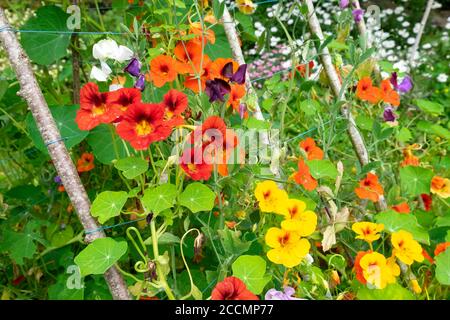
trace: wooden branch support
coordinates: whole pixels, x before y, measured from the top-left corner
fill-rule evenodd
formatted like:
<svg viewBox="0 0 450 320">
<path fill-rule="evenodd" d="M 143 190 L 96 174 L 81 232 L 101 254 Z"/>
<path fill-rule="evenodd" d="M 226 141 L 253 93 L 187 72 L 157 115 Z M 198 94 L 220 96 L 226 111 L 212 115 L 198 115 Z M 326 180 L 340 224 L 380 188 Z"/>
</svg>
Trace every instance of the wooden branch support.
<svg viewBox="0 0 450 320">
<path fill-rule="evenodd" d="M 26 101 L 48 150 L 50 156 L 61 179 L 69 197 L 77 213 L 79 219 L 85 230 L 98 230 L 99 226 L 95 219 L 90 215 L 90 201 L 82 184 L 75 167 L 66 148 L 62 138 L 35 77 L 28 57 L 20 45 L 14 33 L 10 29 L 3 8 L 0 8 L 0 39 L 3 47 L 7 53 L 10 62 L 15 72 L 21 88 L 18 94 Z M 117 268 L 112 267 L 104 275 L 114 299 L 127 300 L 131 299 L 125 282 Z M 85 242 L 89 243 L 96 239 L 105 237 L 104 232 L 100 230 L 88 234 L 85 238 Z"/>
<path fill-rule="evenodd" d="M 342 87 L 336 70 L 332 62 L 332 59 L 329 51 L 327 47 L 325 47 L 320 55 L 321 63 L 328 77 L 334 96 L 342 102 L 341 112 L 348 122 L 348 126 L 347 130 L 354 149 L 361 165 L 364 166 L 370 162 L 368 152 L 361 134 L 357 127 L 354 119 L 349 108 L 349 106 L 345 99 L 345 95 L 339 95 Z M 305 0 L 308 10 L 308 21 L 311 33 L 317 36 L 320 41 L 324 41 L 324 37 L 315 10 L 312 0 Z M 387 205 L 383 195 L 376 204 L 377 210 L 382 211 L 387 209 Z"/>
<path fill-rule="evenodd" d="M 415 65 L 415 63 L 417 59 L 416 56 L 421 40 L 422 36 L 432 8 L 434 1 L 435 0 L 428 0 L 426 8 L 423 16 L 421 21 L 419 30 L 416 36 L 415 42 L 411 50 L 410 55 L 410 64 L 413 68 Z"/>
</svg>

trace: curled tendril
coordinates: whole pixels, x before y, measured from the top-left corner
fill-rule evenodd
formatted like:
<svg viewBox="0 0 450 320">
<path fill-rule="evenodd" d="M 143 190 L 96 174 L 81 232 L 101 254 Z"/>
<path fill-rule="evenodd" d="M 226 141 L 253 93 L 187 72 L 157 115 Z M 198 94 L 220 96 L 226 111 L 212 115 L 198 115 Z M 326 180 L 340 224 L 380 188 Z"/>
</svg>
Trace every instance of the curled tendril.
<svg viewBox="0 0 450 320">
<path fill-rule="evenodd" d="M 148 263 L 146 263 L 143 261 L 139 261 L 135 263 L 134 268 L 137 272 L 142 273 L 144 273 L 150 271 L 150 269 L 148 265 Z"/>
<path fill-rule="evenodd" d="M 190 232 L 195 231 L 196 231 L 199 236 L 202 233 L 196 228 L 192 228 L 185 232 L 180 241 L 180 248 L 183 262 L 185 266 L 188 273 L 189 278 L 191 287 L 191 289 L 189 293 L 181 298 L 180 299 L 180 300 L 184 300 L 188 298 L 193 294 L 195 285 L 188 265 L 185 258 L 183 248 L 184 240 L 185 238 Z"/>
</svg>

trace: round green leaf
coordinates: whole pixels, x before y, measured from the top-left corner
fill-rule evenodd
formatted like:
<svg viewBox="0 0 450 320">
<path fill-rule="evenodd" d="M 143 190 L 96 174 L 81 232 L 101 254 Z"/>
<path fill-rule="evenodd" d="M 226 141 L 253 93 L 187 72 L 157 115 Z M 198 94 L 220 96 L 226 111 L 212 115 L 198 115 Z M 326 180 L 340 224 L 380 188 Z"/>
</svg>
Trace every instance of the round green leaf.
<svg viewBox="0 0 450 320">
<path fill-rule="evenodd" d="M 107 124 L 103 124 L 90 131 L 87 140 L 93 151 L 95 158 L 99 161 L 104 164 L 110 164 L 113 160 L 127 157 L 127 153 L 123 143 L 118 135 L 109 128 Z M 129 144 L 127 143 L 128 148 L 131 152 L 133 150 Z"/>
<path fill-rule="evenodd" d="M 76 116 L 76 113 L 79 108 L 78 104 L 70 106 L 53 106 L 49 108 L 51 112 L 62 137 L 67 148 L 69 149 L 78 144 L 84 139 L 86 138 L 89 132 L 80 130 L 74 120 Z M 47 149 L 31 113 L 29 113 L 26 118 L 26 124 L 32 140 L 37 148 L 47 154 Z"/>
<path fill-rule="evenodd" d="M 190 209 L 194 213 L 201 211 L 210 211 L 214 207 L 214 203 L 216 196 L 214 192 L 210 188 L 203 184 L 196 182 L 187 186 L 187 187 L 180 196 L 180 204 Z"/>
<path fill-rule="evenodd" d="M 450 250 L 448 247 L 446 250 L 435 257 L 436 269 L 436 278 L 441 284 L 446 285 L 450 285 Z"/>
<path fill-rule="evenodd" d="M 365 286 L 358 290 L 357 295 L 358 300 L 415 300 L 414 295 L 408 290 L 404 288 L 400 285 L 398 283 L 394 283 L 387 286 L 383 289 L 370 289 Z"/>
<path fill-rule="evenodd" d="M 115 168 L 121 171 L 122 171 L 123 175 L 128 179 L 133 179 L 137 177 L 147 171 L 148 167 L 148 165 L 147 161 L 143 160 L 142 158 L 132 157 L 127 157 L 129 158 L 119 159 L 115 164 Z"/>
<path fill-rule="evenodd" d="M 401 187 L 404 193 L 409 196 L 417 196 L 421 194 L 428 194 L 430 191 L 431 181 L 434 175 L 432 171 L 424 168 L 413 166 L 407 166 L 400 169 L 400 175 Z"/>
<path fill-rule="evenodd" d="M 233 276 L 234 276 L 242 280 L 250 291 L 257 295 L 261 293 L 266 285 L 271 279 L 271 275 L 266 275 L 266 262 L 262 257 L 258 256 L 243 255 L 236 259 L 236 261 L 232 264 Z"/>
<path fill-rule="evenodd" d="M 174 203 L 177 196 L 177 191 L 176 186 L 169 183 L 161 185 L 154 188 L 146 189 L 142 198 L 141 201 L 147 213 L 148 212 L 152 212 L 158 214 L 163 211 L 172 207 Z"/>
<path fill-rule="evenodd" d="M 103 274 L 126 253 L 128 247 L 126 241 L 116 241 L 111 238 L 100 238 L 92 242 L 75 257 L 74 261 L 79 266 L 81 275 L 84 276 L 92 274 Z"/>
<path fill-rule="evenodd" d="M 25 32 L 21 34 L 21 42 L 30 59 L 36 63 L 43 65 L 50 65 L 67 54 L 67 49 L 69 45 L 71 34 L 69 33 L 33 32 Z M 67 27 L 67 20 L 69 16 L 61 8 L 54 6 L 45 6 L 38 9 L 35 16 L 29 19 L 25 24 L 22 29 L 26 30 L 59 31 L 66 32 L 70 30 Z"/>
<path fill-rule="evenodd" d="M 328 160 L 312 160 L 308 161 L 305 162 L 308 166 L 311 174 L 315 179 L 326 178 L 336 179 L 338 173 L 336 167 Z"/>
<path fill-rule="evenodd" d="M 106 221 L 111 218 L 119 215 L 128 198 L 127 192 L 121 191 L 116 192 L 110 191 L 106 191 L 99 194 L 96 198 L 92 204 L 91 209 L 91 213 L 93 217 L 98 217 L 99 222 L 103 224 Z"/>
</svg>

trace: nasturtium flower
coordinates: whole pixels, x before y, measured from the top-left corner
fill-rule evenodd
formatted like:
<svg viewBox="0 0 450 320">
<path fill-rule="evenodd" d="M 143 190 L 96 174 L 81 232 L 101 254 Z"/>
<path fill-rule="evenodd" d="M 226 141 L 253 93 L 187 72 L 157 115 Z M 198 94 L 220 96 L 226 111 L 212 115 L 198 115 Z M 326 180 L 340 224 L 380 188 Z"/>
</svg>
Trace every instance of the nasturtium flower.
<svg viewBox="0 0 450 320">
<path fill-rule="evenodd" d="M 381 91 L 381 97 L 384 102 L 392 105 L 396 107 L 400 105 L 400 97 L 398 93 L 393 89 L 389 80 L 390 79 L 384 79 L 386 80 L 382 80 L 380 85 Z"/>
<path fill-rule="evenodd" d="M 162 104 L 144 103 L 139 103 L 129 106 L 123 115 L 123 118 L 117 127 L 117 132 L 120 137 L 130 143 L 132 147 L 138 150 L 144 150 L 148 148 L 151 143 L 166 139 L 170 134 L 172 129 L 168 124 L 163 121 L 164 113 L 164 107 Z"/>
<path fill-rule="evenodd" d="M 200 90 L 205 91 L 206 87 L 206 81 L 215 79 L 220 77 L 220 73 L 215 63 L 209 59 L 208 55 L 204 55 L 202 63 L 202 69 L 200 72 L 200 80 L 195 74 L 187 75 L 183 84 L 185 87 L 191 90 L 197 94 Z"/>
<path fill-rule="evenodd" d="M 174 50 L 174 56 L 178 59 L 179 63 L 177 64 L 179 73 L 183 74 L 187 73 L 196 75 L 201 73 L 201 66 L 202 60 L 208 59 L 210 58 L 204 55 L 202 59 L 202 47 L 201 42 L 191 40 L 187 42 L 179 41 Z"/>
<path fill-rule="evenodd" d="M 426 194 L 421 194 L 421 196 L 420 196 L 423 202 L 425 211 L 430 211 L 432 208 L 432 197 L 430 195 Z"/>
<path fill-rule="evenodd" d="M 80 172 L 78 173 L 91 171 L 95 167 L 94 162 L 94 155 L 91 153 L 86 153 L 85 151 L 77 161 L 77 171 Z"/>
<path fill-rule="evenodd" d="M 414 240 L 412 234 L 403 230 L 395 232 L 391 234 L 391 241 L 393 248 L 393 253 L 399 260 L 408 265 L 411 265 L 414 261 L 421 262 L 425 259 L 422 254 L 422 248 L 418 242 Z"/>
<path fill-rule="evenodd" d="M 384 229 L 384 225 L 370 222 L 357 222 L 352 225 L 352 230 L 357 234 L 356 238 L 359 239 L 363 240 L 369 243 L 371 243 L 379 239 L 381 235 L 379 233 Z"/>
<path fill-rule="evenodd" d="M 281 225 L 283 229 L 297 232 L 300 236 L 305 237 L 311 235 L 315 231 L 317 224 L 317 216 L 314 212 L 310 210 L 306 210 L 306 205 L 303 201 L 296 199 L 288 199 L 285 206 L 286 214 L 285 213 L 286 220 L 282 221 Z"/>
<path fill-rule="evenodd" d="M 75 120 L 81 130 L 90 130 L 102 123 L 112 123 L 120 115 L 121 111 L 117 108 L 111 106 L 111 94 L 108 92 L 100 92 L 97 84 L 90 82 L 83 86 L 80 91 L 80 108 L 77 112 Z"/>
<path fill-rule="evenodd" d="M 211 176 L 213 169 L 213 164 L 207 163 L 203 154 L 203 148 L 199 148 L 192 148 L 184 150 L 183 155 L 182 153 L 181 159 L 180 166 L 188 176 L 192 179 L 197 181 L 200 180 L 208 180 Z"/>
<path fill-rule="evenodd" d="M 431 185 L 431 193 L 435 194 L 440 197 L 445 199 L 450 197 L 450 179 L 444 178 L 439 176 L 435 176 L 432 178 Z"/>
<path fill-rule="evenodd" d="M 141 102 L 141 93 L 138 89 L 132 88 L 122 88 L 109 93 L 110 97 L 109 102 L 111 106 L 116 108 L 120 110 L 121 112 L 125 112 L 130 105 L 136 104 Z"/>
<path fill-rule="evenodd" d="M 410 208 L 407 202 L 405 202 L 392 206 L 392 209 L 399 213 L 404 213 L 406 214 L 410 213 Z"/>
<path fill-rule="evenodd" d="M 305 239 L 301 239 L 299 234 L 295 232 L 273 227 L 266 232 L 265 241 L 268 246 L 273 248 L 266 253 L 269 260 L 277 264 L 281 264 L 288 268 L 294 267 L 300 264 L 302 260 L 308 253 L 310 249 L 310 245 L 309 241 Z"/>
<path fill-rule="evenodd" d="M 175 126 L 183 123 L 182 115 L 188 106 L 188 99 L 186 95 L 182 92 L 178 91 L 174 89 L 171 89 L 164 95 L 162 104 L 165 108 L 164 120 L 169 121 L 171 125 Z"/>
<path fill-rule="evenodd" d="M 450 242 L 443 242 L 445 243 L 441 243 L 437 245 L 435 249 L 434 254 L 435 257 L 442 253 L 442 252 L 446 251 L 447 247 L 450 247 Z"/>
<path fill-rule="evenodd" d="M 381 254 L 377 252 L 372 252 L 363 256 L 360 261 L 360 265 L 364 278 L 368 284 L 377 288 L 377 289 L 381 289 L 385 288 L 388 284 L 393 283 L 396 281 L 391 268 L 387 264 L 387 259 Z"/>
<path fill-rule="evenodd" d="M 417 279 L 411 279 L 410 282 L 411 287 L 414 292 L 414 293 L 419 294 L 422 292 L 422 289 L 419 284 Z"/>
<path fill-rule="evenodd" d="M 314 179 L 310 173 L 310 169 L 302 158 L 300 158 L 298 164 L 298 170 L 294 175 L 294 179 L 296 183 L 302 185 L 306 190 L 310 191 L 314 190 L 318 186 L 318 182 Z"/>
<path fill-rule="evenodd" d="M 239 108 L 241 99 L 245 96 L 246 92 L 245 86 L 243 85 L 235 84 L 230 85 L 231 89 L 228 100 L 227 105 L 232 106 L 232 107 L 236 112 L 240 112 Z"/>
<path fill-rule="evenodd" d="M 238 71 L 239 65 L 237 62 L 230 58 L 217 58 L 214 62 L 215 68 L 218 72 L 219 73 L 219 77 L 217 77 L 227 81 L 229 80 L 228 76 L 232 75 Z M 232 67 L 230 71 L 230 63 Z"/>
<path fill-rule="evenodd" d="M 416 148 L 416 145 L 414 144 L 403 149 L 403 153 L 404 159 L 400 165 L 401 167 L 410 166 L 419 166 L 420 162 L 420 159 L 417 157 L 413 155 L 412 150 Z"/>
<path fill-rule="evenodd" d="M 159 88 L 163 86 L 168 82 L 172 82 L 177 78 L 178 74 L 177 69 L 180 64 L 176 60 L 169 56 L 165 55 L 160 55 L 150 60 L 150 78 L 154 85 Z"/>
<path fill-rule="evenodd" d="M 247 15 L 251 15 L 252 14 L 256 11 L 257 5 L 255 4 L 250 0 L 236 0 L 236 4 L 240 12 L 241 12 Z"/>
<path fill-rule="evenodd" d="M 280 189 L 274 181 L 268 180 L 257 184 L 254 192 L 255 196 L 259 203 L 260 210 L 263 212 L 271 212 L 280 214 L 284 214 L 285 210 L 286 201 L 288 200 L 288 196 L 285 190 Z"/>
<path fill-rule="evenodd" d="M 359 81 L 357 86 L 356 95 L 360 100 L 367 101 L 373 104 L 377 104 L 381 99 L 381 90 L 378 88 L 373 86 L 373 85 L 372 81 L 370 77 L 364 77 Z"/>
<path fill-rule="evenodd" d="M 197 35 L 198 37 L 197 39 L 201 41 L 201 38 L 204 37 L 204 43 L 209 42 L 212 44 L 214 44 L 216 40 L 215 34 L 213 30 L 211 29 L 203 30 L 202 25 L 200 22 L 190 22 L 190 26 L 189 33 Z"/>
<path fill-rule="evenodd" d="M 317 146 L 315 142 L 312 138 L 309 137 L 299 143 L 300 148 L 301 148 L 306 152 L 307 156 L 307 160 L 322 160 L 324 156 L 322 149 Z"/>
<path fill-rule="evenodd" d="M 372 201 L 372 202 L 376 202 L 378 201 L 380 196 L 381 196 L 385 193 L 384 192 L 383 188 L 378 181 L 378 177 L 374 174 L 368 172 L 367 177 L 360 181 L 359 186 L 360 187 L 355 188 L 355 192 L 360 199 L 368 199 Z"/>
<path fill-rule="evenodd" d="M 257 296 L 247 289 L 247 288 L 243 281 L 233 276 L 231 276 L 226 278 L 222 281 L 216 284 L 216 285 L 212 292 L 211 296 L 211 300 L 260 300 Z"/>
<path fill-rule="evenodd" d="M 312 70 L 314 67 L 315 66 L 314 61 L 310 61 L 310 62 L 303 64 L 297 65 L 295 69 L 296 69 L 297 72 L 294 72 L 294 75 L 298 72 L 303 79 L 305 76 L 309 77 L 312 72 Z M 292 74 L 289 74 L 289 77 L 292 77 Z M 308 70 L 308 75 L 307 73 Z"/>
<path fill-rule="evenodd" d="M 363 270 L 360 264 L 361 259 L 366 255 L 372 252 L 371 250 L 367 251 L 362 251 L 358 252 L 355 258 L 353 270 L 355 271 L 356 278 L 360 283 L 365 284 L 367 283 L 366 279 L 364 277 Z"/>
</svg>

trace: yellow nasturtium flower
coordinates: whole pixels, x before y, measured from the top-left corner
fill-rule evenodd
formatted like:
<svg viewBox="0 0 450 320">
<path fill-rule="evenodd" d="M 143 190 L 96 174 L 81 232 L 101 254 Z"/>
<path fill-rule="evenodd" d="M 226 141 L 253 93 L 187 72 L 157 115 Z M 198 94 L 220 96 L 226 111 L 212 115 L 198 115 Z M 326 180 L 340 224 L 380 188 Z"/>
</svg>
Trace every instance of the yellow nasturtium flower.
<svg viewBox="0 0 450 320">
<path fill-rule="evenodd" d="M 377 252 L 372 252 L 363 256 L 360 262 L 360 265 L 363 271 L 363 275 L 367 282 L 369 284 L 379 289 L 384 289 L 388 284 L 396 282 L 396 280 L 391 268 L 387 265 L 387 259 L 381 254 Z"/>
<path fill-rule="evenodd" d="M 424 260 L 424 256 L 422 254 L 422 248 L 418 242 L 414 240 L 412 234 L 403 230 L 395 232 L 391 234 L 391 241 L 393 248 L 393 253 L 399 260 L 408 265 L 411 265 L 414 261 L 421 262 Z"/>
<path fill-rule="evenodd" d="M 382 224 L 378 224 L 370 222 L 357 222 L 352 225 L 352 230 L 357 234 L 356 239 L 360 239 L 370 243 L 379 239 L 380 237 L 379 231 L 380 232 L 384 229 L 384 225 Z"/>
<path fill-rule="evenodd" d="M 255 196 L 259 203 L 260 210 L 263 212 L 271 212 L 280 214 L 284 214 L 286 210 L 285 209 L 286 202 L 288 199 L 288 195 L 285 190 L 279 189 L 276 183 L 273 181 L 268 180 L 257 184 L 255 191 Z"/>
<path fill-rule="evenodd" d="M 434 176 L 431 182 L 431 190 L 430 188 L 431 193 L 438 195 L 440 197 L 445 199 L 450 197 L 450 179 L 445 178 L 438 176 Z"/>
<path fill-rule="evenodd" d="M 257 5 L 255 4 L 250 0 L 237 0 L 236 3 L 239 10 L 241 12 L 248 15 L 252 14 L 256 11 Z"/>
<path fill-rule="evenodd" d="M 265 241 L 268 246 L 273 248 L 266 253 L 269 260 L 277 264 L 281 264 L 288 268 L 294 267 L 300 264 L 302 260 L 308 253 L 310 249 L 310 245 L 309 241 L 305 239 L 301 239 L 298 233 L 274 227 L 272 227 L 266 232 Z"/>
<path fill-rule="evenodd" d="M 281 224 L 282 228 L 289 231 L 293 231 L 297 232 L 300 236 L 305 237 L 311 235 L 315 231 L 317 224 L 317 215 L 312 211 L 306 209 L 306 205 L 303 201 L 296 199 L 288 199 L 286 203 L 286 210 L 285 214 L 286 218 Z"/>
</svg>

